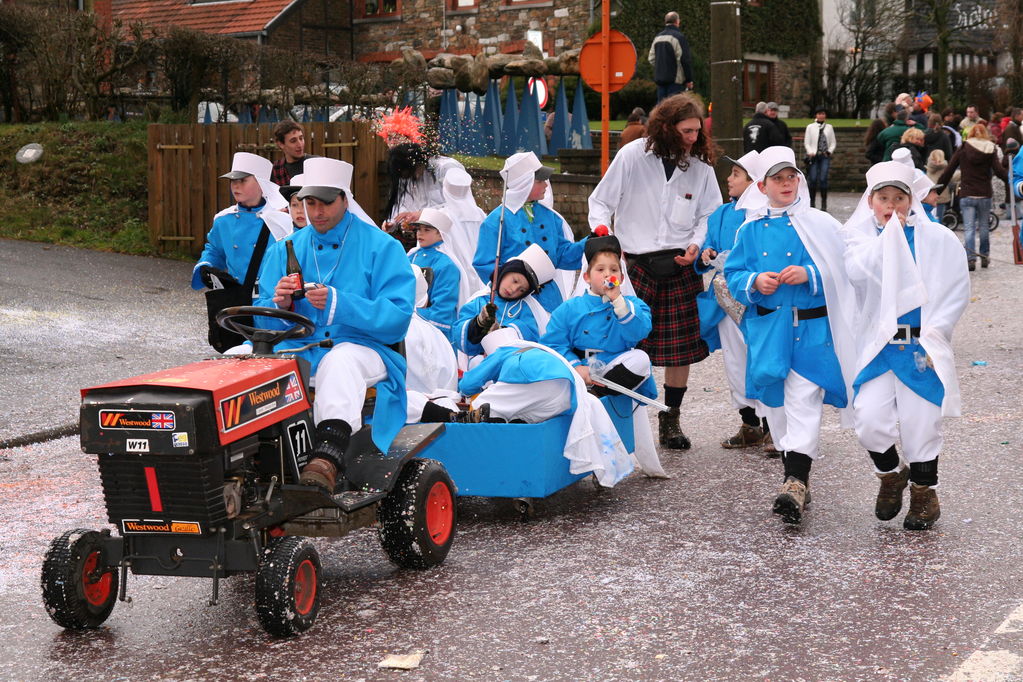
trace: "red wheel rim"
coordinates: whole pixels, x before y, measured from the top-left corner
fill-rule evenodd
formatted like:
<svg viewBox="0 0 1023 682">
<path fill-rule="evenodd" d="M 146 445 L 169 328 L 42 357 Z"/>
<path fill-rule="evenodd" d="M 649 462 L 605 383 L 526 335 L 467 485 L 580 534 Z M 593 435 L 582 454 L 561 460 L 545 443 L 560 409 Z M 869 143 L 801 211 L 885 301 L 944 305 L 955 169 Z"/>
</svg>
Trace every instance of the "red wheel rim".
<svg viewBox="0 0 1023 682">
<path fill-rule="evenodd" d="M 307 615 L 312 609 L 315 602 L 317 590 L 317 577 L 316 568 L 310 559 L 302 560 L 295 573 L 294 580 L 294 599 L 296 612 L 301 615 Z"/>
<path fill-rule="evenodd" d="M 427 531 L 432 541 L 438 546 L 443 545 L 447 542 L 451 535 L 454 517 L 451 491 L 443 481 L 438 481 L 430 488 L 426 501 L 426 521 Z"/>
<path fill-rule="evenodd" d="M 100 550 L 95 550 L 88 555 L 84 563 L 82 571 L 82 582 L 86 600 L 90 605 L 98 607 L 104 606 L 110 597 L 113 574 L 108 571 L 96 578 L 94 574 L 100 562 Z"/>
</svg>

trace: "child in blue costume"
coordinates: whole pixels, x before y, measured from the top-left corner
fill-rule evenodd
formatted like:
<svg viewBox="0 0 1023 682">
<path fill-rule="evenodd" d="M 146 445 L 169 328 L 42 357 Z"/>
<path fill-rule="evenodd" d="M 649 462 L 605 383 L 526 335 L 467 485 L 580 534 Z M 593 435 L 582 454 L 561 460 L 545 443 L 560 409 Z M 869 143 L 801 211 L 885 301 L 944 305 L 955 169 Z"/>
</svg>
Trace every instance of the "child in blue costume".
<svg viewBox="0 0 1023 682">
<path fill-rule="evenodd" d="M 844 271 L 841 227 L 830 215 L 810 207 L 805 180 L 797 168 L 792 148 L 776 146 L 762 151 L 757 165 L 763 172 L 756 196 L 765 198 L 738 232 L 724 270 L 729 289 L 738 301 L 747 307 L 745 318 L 747 344 L 747 397 L 757 399 L 772 408 L 783 408 L 778 416 L 771 414 L 771 423 L 784 463 L 784 483 L 772 509 L 788 523 L 799 523 L 804 508 L 811 464 L 817 457 L 823 403 L 843 408 L 849 403 L 848 381 L 839 358 L 851 364 L 852 340 L 846 317 L 853 304 L 853 293 Z"/>
<path fill-rule="evenodd" d="M 519 255 L 530 245 L 536 244 L 546 253 L 557 269 L 576 271 L 580 267 L 585 241 L 574 243 L 565 238 L 566 222 L 561 215 L 540 203 L 553 169 L 543 166 L 532 152 L 516 153 L 507 159 L 501 174 L 506 184 L 503 206 L 496 207 L 481 224 L 473 265 L 482 282 L 491 282 L 495 268 L 494 258 L 497 253 L 499 224 L 504 217 L 501 232 L 499 263 L 503 265 L 511 258 Z M 552 312 L 563 300 L 561 291 L 555 283 L 543 287 L 536 297 L 548 312 Z"/>
<path fill-rule="evenodd" d="M 713 270 L 712 283 L 696 299 L 699 315 L 701 336 L 707 344 L 709 353 L 721 348 L 733 407 L 739 411 L 741 426 L 735 435 L 721 442 L 721 447 L 731 449 L 765 445 L 765 452 L 770 456 L 777 456 L 767 428 L 767 420 L 758 417 L 758 401 L 746 397 L 745 385 L 746 367 L 746 346 L 739 323 L 722 307 L 721 298 L 729 296 L 723 270 L 735 241 L 736 232 L 746 220 L 747 210 L 736 207 L 737 201 L 753 182 L 749 171 L 756 163 L 760 153 L 754 150 L 735 160 L 725 157 L 733 164 L 726 182 L 731 201 L 718 207 L 708 220 L 707 235 L 702 247 L 700 256 L 694 263 L 695 271 L 702 274 Z M 733 297 L 728 303 L 732 308 L 732 315 L 740 314 Z"/>
<path fill-rule="evenodd" d="M 261 274 L 261 304 L 291 309 L 311 319 L 317 327 L 311 336 L 278 344 L 277 349 L 293 348 L 329 338 L 335 343 L 331 350 L 316 347 L 300 352 L 311 363 L 316 383 L 314 414 L 316 437 L 308 464 L 303 468 L 301 481 L 333 491 L 342 459 L 352 432 L 362 427 L 361 415 L 367 387 L 375 386 L 377 396 L 373 416 L 373 442 L 384 453 L 406 420 L 405 359 L 390 346 L 404 340 L 414 310 L 415 278 L 401 245 L 387 234 L 348 211 L 352 165 L 334 159 L 312 158 L 304 163 L 305 184 L 298 194 L 304 200 L 309 226 L 290 237 L 306 283 L 305 297 L 293 298 L 298 278 L 286 274 L 287 253 L 284 242 L 275 244 L 266 257 Z M 259 318 L 267 328 L 282 328 L 289 324 L 272 318 Z"/>
<path fill-rule="evenodd" d="M 875 516 L 882 520 L 892 519 L 902 510 L 904 489 L 910 484 L 910 507 L 902 525 L 909 530 L 929 530 L 941 514 L 936 491 L 943 417 L 960 414 L 960 396 L 951 341 L 952 332 L 970 298 L 969 274 L 962 245 L 950 231 L 927 218 L 913 195 L 914 172 L 894 162 L 876 164 L 867 173 L 867 190 L 846 226 L 846 268 L 856 290 L 859 339 L 853 405 L 857 437 L 872 459 L 880 485 L 875 504 Z M 906 466 L 901 462 L 895 441 L 901 440 Z M 917 180 L 917 199 L 926 186 Z"/>
<path fill-rule="evenodd" d="M 281 211 L 287 204 L 277 185 L 269 181 L 273 163 L 252 153 L 238 152 L 233 157 L 232 170 L 220 177 L 230 181 L 232 195 L 237 203 L 215 215 L 203 252 L 193 270 L 191 285 L 194 290 L 243 283 L 264 223 L 270 232 L 269 244 L 292 233 L 292 225 L 289 215 Z"/>
<path fill-rule="evenodd" d="M 408 252 L 408 260 L 421 268 L 431 268 L 433 275 L 429 288 L 430 306 L 418 309 L 418 314 L 439 329 L 449 338 L 458 315 L 458 311 L 462 286 L 462 273 L 460 268 L 452 258 L 444 251 L 444 234 L 451 229 L 452 221 L 444 212 L 435 208 L 426 208 L 421 211 L 420 216 L 412 225 L 416 234 L 418 246 Z"/>
<path fill-rule="evenodd" d="M 575 369 L 587 385 L 595 385 L 597 395 L 613 392 L 599 385 L 600 379 L 590 375 L 591 360 L 607 369 L 601 373 L 608 380 L 653 399 L 658 397 L 649 356 L 635 347 L 650 333 L 652 323 L 649 307 L 640 298 L 621 294 L 621 247 L 614 235 L 587 239 L 586 256 L 588 267 L 582 278 L 590 287 L 581 295 L 568 299 L 554 311 L 540 342 L 560 353 Z"/>
<path fill-rule="evenodd" d="M 492 328 L 507 327 L 515 329 L 522 340 L 537 341 L 546 330 L 549 315 L 534 295 L 544 283 L 550 282 L 555 273 L 554 265 L 539 246 L 532 245 L 521 254 L 511 259 L 503 265 L 498 274 L 497 294 L 490 304 L 490 289 L 484 289 L 462 307 L 452 335 L 455 348 L 471 357 L 480 355 L 483 351 L 480 341 Z"/>
</svg>

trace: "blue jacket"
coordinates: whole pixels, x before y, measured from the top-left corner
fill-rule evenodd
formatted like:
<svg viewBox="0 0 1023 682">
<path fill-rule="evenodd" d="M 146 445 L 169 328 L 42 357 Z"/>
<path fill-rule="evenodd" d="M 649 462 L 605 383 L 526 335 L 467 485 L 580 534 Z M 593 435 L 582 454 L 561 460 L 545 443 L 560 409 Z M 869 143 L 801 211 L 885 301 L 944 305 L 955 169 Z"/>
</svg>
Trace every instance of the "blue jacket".
<svg viewBox="0 0 1023 682">
<path fill-rule="evenodd" d="M 404 340 L 414 309 L 415 279 L 400 243 L 374 226 L 360 220 L 349 211 L 335 227 L 323 235 L 311 226 L 289 235 L 306 281 L 324 284 L 329 290 L 325 308 L 320 311 L 303 298 L 296 302 L 295 311 L 310 318 L 317 328 L 309 337 L 280 343 L 277 349 L 292 348 L 328 338 L 336 343 L 351 342 L 368 347 L 378 352 L 387 370 L 388 377 L 376 385 L 377 397 L 373 418 L 373 441 L 384 453 L 406 420 L 405 359 L 389 346 Z M 255 304 L 271 307 L 275 287 L 286 271 L 286 240 L 280 240 L 269 247 L 260 275 L 260 300 Z M 315 348 L 301 352 L 310 362 L 314 373 L 328 349 Z M 265 328 L 287 328 L 288 323 L 262 316 L 259 320 Z"/>
<path fill-rule="evenodd" d="M 204 287 L 199 272 L 199 266 L 208 265 L 228 272 L 240 283 L 244 281 L 263 222 L 257 214 L 264 209 L 265 204 L 255 207 L 244 207 L 237 204 L 237 211 L 227 209 L 216 216 L 207 237 L 207 242 L 197 264 L 192 271 L 191 287 L 198 291 Z"/>
<path fill-rule="evenodd" d="M 563 218 L 555 212 L 538 202 L 533 202 L 533 221 L 529 220 L 525 207 L 515 213 L 505 210 L 501 243 L 500 262 L 501 266 L 510 259 L 521 254 L 532 243 L 539 244 L 550 258 L 556 268 L 575 271 L 579 269 L 584 251 L 586 241 L 572 242 L 566 239 L 563 230 Z M 491 281 L 494 271 L 494 259 L 497 248 L 497 237 L 502 208 L 498 206 L 481 223 L 473 267 L 485 284 Z M 552 312 L 562 301 L 561 292 L 555 283 L 551 282 L 544 286 L 537 298 L 548 312 Z"/>
<path fill-rule="evenodd" d="M 584 294 L 567 300 L 553 312 L 541 342 L 561 354 L 571 365 L 588 364 L 587 358 L 578 356 L 574 349 L 602 351 L 594 356 L 607 365 L 623 353 L 636 347 L 652 330 L 652 316 L 648 305 L 639 298 L 626 296 L 631 312 L 624 319 L 618 319 L 611 304 L 587 290 Z M 641 386 L 639 392 L 652 398 L 657 396 L 656 386 L 651 375 Z"/>
<path fill-rule="evenodd" d="M 497 296 L 494 301 L 497 308 L 496 320 L 501 327 L 514 327 L 524 341 L 539 341 L 539 334 L 537 322 L 531 310 L 524 299 L 509 301 Z M 483 350 L 480 344 L 470 342 L 468 338 L 468 325 L 479 313 L 489 301 L 489 295 L 484 294 L 468 301 L 461 309 L 457 320 L 452 331 L 452 342 L 455 348 L 470 356 L 482 354 Z"/>
<path fill-rule="evenodd" d="M 438 248 L 442 241 L 431 246 L 421 248 L 408 256 L 409 261 L 417 266 L 433 268 L 434 277 L 429 290 L 430 307 L 418 309 L 418 314 L 442 331 L 449 339 L 458 315 L 458 300 L 461 275 L 458 268 L 448 255 L 442 252 Z"/>
<path fill-rule="evenodd" d="M 746 221 L 746 210 L 736 208 L 736 201 L 732 200 L 729 204 L 724 204 L 714 211 L 708 219 L 707 237 L 700 251 L 710 248 L 719 253 L 730 251 L 734 245 L 738 229 Z M 717 326 L 724 318 L 726 313 L 719 305 L 712 286 L 696 296 L 700 323 L 700 334 L 707 344 L 710 353 L 722 347 Z M 704 266 L 699 256 L 694 263 L 694 267 L 698 273 L 702 274 L 712 269 L 712 266 Z"/>
<path fill-rule="evenodd" d="M 800 321 L 794 327 L 792 308 L 809 309 L 826 305 L 821 276 L 787 215 L 774 218 L 758 218 L 745 223 L 739 230 L 724 271 L 729 289 L 736 300 L 749 307 L 744 317 L 747 346 L 747 398 L 760 400 L 770 407 L 781 407 L 784 401 L 784 380 L 791 369 L 825 390 L 825 403 L 844 408 L 849 400 L 826 316 Z M 801 265 L 807 270 L 808 282 L 798 285 L 780 285 L 774 294 L 765 295 L 753 288 L 757 275 L 764 272 L 779 272 L 789 265 Z M 761 316 L 757 306 L 774 310 Z"/>
<path fill-rule="evenodd" d="M 499 381 L 512 384 L 527 384 L 546 380 L 564 379 L 572 385 L 571 409 L 564 414 L 574 413 L 577 403 L 574 387 L 575 378 L 572 371 L 555 356 L 544 350 L 536 348 L 519 348 L 510 346 L 501 348 L 487 357 L 478 365 L 464 374 L 459 384 L 459 391 L 464 395 L 473 395 L 479 393 L 487 383 Z"/>
</svg>

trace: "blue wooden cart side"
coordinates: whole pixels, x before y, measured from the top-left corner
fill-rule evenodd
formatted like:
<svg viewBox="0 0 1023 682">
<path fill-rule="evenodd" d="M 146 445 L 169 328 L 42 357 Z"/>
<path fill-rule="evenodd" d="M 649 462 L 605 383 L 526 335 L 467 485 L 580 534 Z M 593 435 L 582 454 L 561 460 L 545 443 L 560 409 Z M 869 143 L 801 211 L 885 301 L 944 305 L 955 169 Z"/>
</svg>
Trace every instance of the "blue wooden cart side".
<svg viewBox="0 0 1023 682">
<path fill-rule="evenodd" d="M 572 474 L 569 470 L 570 463 L 563 453 L 571 420 L 568 414 L 537 424 L 447 424 L 444 432 L 417 456 L 439 460 L 447 469 L 455 484 L 459 496 L 544 498 L 583 478 L 589 474 Z M 633 401 L 623 396 L 613 396 L 602 399 L 627 449 L 631 452 L 634 448 L 632 421 Z"/>
</svg>

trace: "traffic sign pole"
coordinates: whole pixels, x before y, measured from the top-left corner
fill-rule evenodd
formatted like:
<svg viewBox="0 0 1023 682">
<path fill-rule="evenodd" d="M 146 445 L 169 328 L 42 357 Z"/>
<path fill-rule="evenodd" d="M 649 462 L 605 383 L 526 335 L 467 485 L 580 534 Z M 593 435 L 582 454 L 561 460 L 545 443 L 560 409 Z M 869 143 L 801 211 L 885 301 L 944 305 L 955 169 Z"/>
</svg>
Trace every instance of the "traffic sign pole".
<svg viewBox="0 0 1023 682">
<path fill-rule="evenodd" d="M 605 174 L 609 165 L 609 125 L 610 71 L 611 67 L 610 46 L 610 0 L 602 0 L 602 18 L 601 41 L 602 66 L 601 75 L 601 115 L 602 119 L 601 148 L 601 176 Z"/>
</svg>

